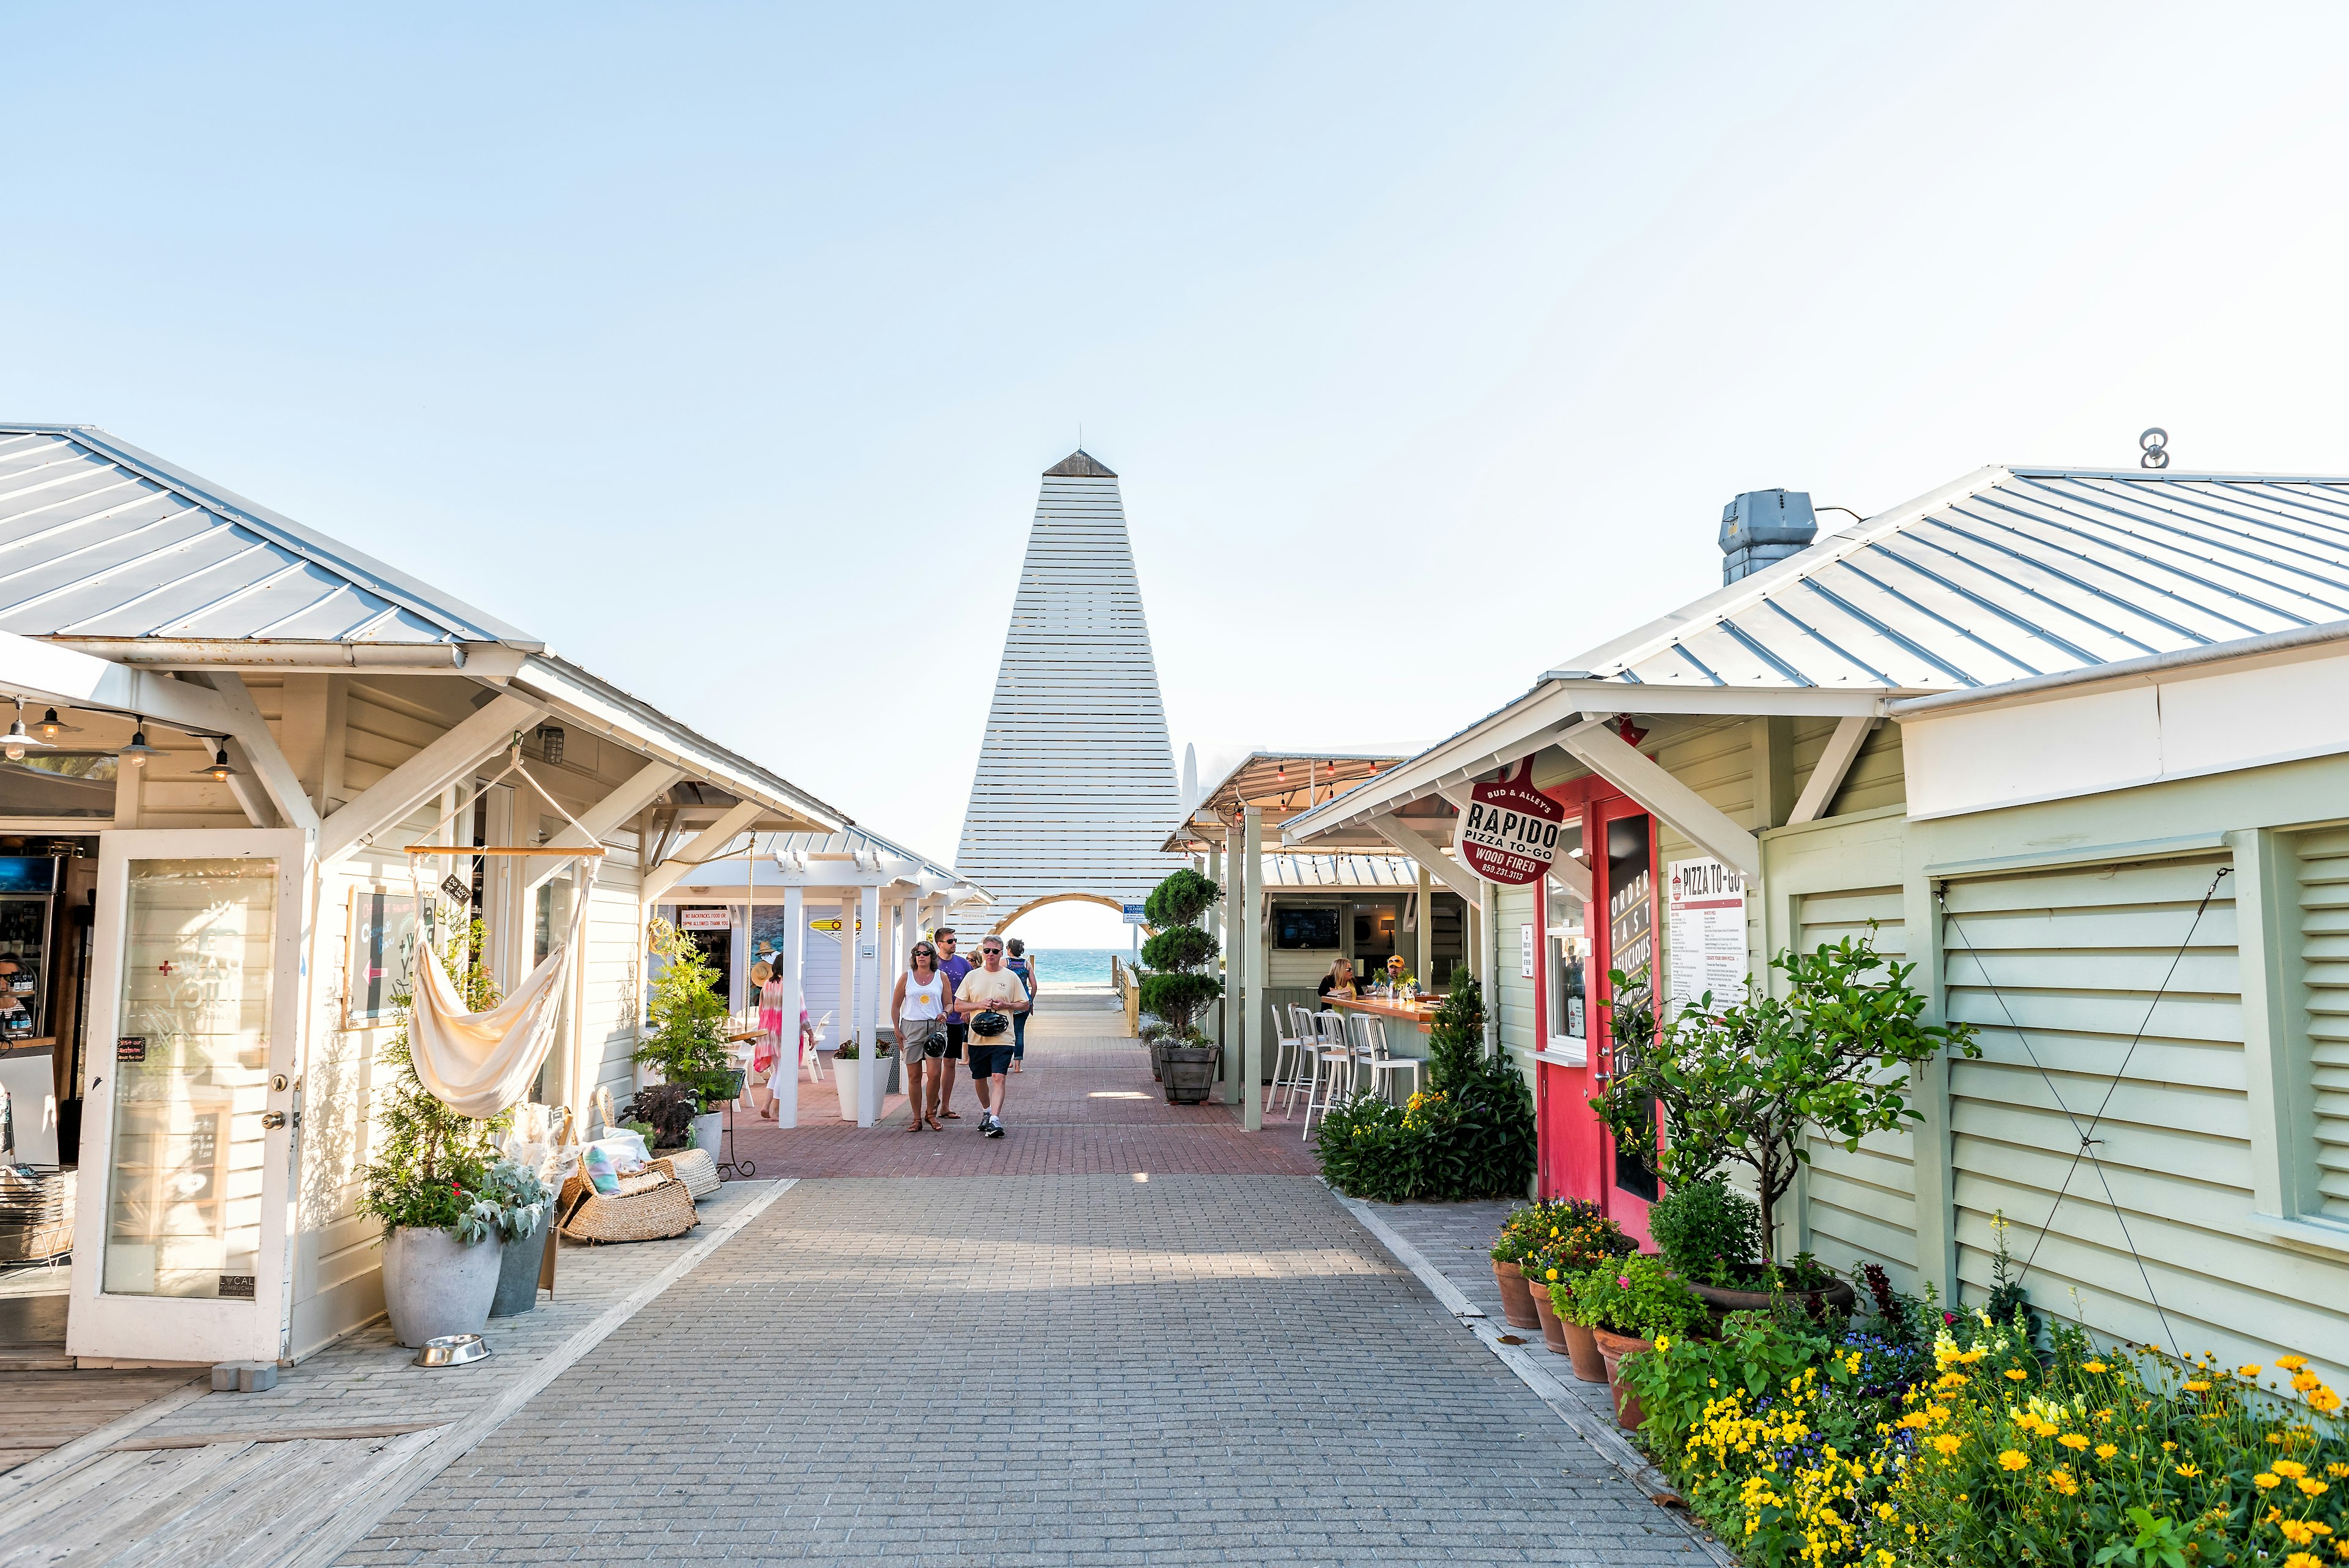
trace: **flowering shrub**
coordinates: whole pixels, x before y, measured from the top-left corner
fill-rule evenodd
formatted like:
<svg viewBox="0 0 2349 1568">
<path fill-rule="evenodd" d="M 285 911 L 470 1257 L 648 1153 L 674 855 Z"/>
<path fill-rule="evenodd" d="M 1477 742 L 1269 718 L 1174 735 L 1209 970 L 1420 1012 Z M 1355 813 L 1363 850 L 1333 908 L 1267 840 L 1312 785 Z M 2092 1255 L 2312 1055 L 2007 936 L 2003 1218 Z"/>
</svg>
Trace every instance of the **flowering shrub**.
<svg viewBox="0 0 2349 1568">
<path fill-rule="evenodd" d="M 1322 1123 L 1316 1146 L 1325 1179 L 1349 1196 L 1379 1201 L 1456 1200 L 1522 1196 L 1532 1175 L 1536 1143 L 1531 1097 L 1521 1072 L 1503 1055 L 1481 1054 L 1483 1017 L 1480 993 L 1466 971 L 1456 971 L 1442 1019 L 1448 1034 L 1457 1038 L 1426 1087 L 1400 1108 L 1374 1097 L 1359 1096 L 1331 1111 Z M 1474 1041 L 1474 1050 L 1457 1041 Z"/>
<path fill-rule="evenodd" d="M 1505 1224 L 1491 1254 L 1498 1261 L 1518 1262 L 1530 1282 L 1542 1287 L 1568 1280 L 1608 1259 L 1629 1256 L 1638 1251 L 1637 1242 L 1623 1232 L 1619 1223 L 1603 1213 L 1597 1203 L 1583 1199 L 1542 1200 L 1515 1210 Z"/>
<path fill-rule="evenodd" d="M 1658 1257 L 1641 1254 L 1603 1262 L 1550 1288 L 1553 1307 L 1560 1316 L 1596 1329 L 1643 1339 L 1662 1340 L 1696 1332 L 1710 1323 L 1710 1310 L 1682 1280 L 1669 1272 Z"/>
</svg>

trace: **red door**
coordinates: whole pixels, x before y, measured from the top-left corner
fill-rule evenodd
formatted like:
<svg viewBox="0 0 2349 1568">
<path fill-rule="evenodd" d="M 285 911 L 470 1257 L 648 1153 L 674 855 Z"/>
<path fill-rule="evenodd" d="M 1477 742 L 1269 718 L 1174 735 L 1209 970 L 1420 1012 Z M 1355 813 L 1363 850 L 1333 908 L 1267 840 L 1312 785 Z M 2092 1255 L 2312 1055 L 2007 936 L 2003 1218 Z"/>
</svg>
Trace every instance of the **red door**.
<svg viewBox="0 0 2349 1568">
<path fill-rule="evenodd" d="M 1619 796 L 1592 802 L 1585 815 L 1585 846 L 1593 884 L 1593 906 L 1588 922 L 1593 950 L 1591 988 L 1600 999 L 1589 1022 L 1594 1092 L 1602 1087 L 1612 1066 L 1613 1012 L 1604 1004 L 1612 985 L 1606 976 L 1618 970 L 1631 977 L 1651 969 L 1658 953 L 1656 839 L 1652 819 L 1632 801 Z M 1653 1158 L 1625 1156 L 1615 1138 L 1591 1116 L 1595 1147 L 1597 1196 L 1609 1213 L 1645 1247 L 1652 1246 L 1647 1221 L 1647 1210 L 1659 1195 Z"/>
</svg>

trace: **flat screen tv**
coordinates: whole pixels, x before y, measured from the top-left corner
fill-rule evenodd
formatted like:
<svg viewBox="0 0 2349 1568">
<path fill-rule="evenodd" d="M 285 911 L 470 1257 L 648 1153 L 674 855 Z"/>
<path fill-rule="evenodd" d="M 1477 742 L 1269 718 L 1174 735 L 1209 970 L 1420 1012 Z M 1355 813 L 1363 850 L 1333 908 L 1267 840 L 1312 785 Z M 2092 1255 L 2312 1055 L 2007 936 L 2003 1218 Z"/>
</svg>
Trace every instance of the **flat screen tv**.
<svg viewBox="0 0 2349 1568">
<path fill-rule="evenodd" d="M 1276 909 L 1274 948 L 1288 950 L 1336 950 L 1340 947 L 1340 912 L 1334 907 L 1285 907 Z"/>
</svg>

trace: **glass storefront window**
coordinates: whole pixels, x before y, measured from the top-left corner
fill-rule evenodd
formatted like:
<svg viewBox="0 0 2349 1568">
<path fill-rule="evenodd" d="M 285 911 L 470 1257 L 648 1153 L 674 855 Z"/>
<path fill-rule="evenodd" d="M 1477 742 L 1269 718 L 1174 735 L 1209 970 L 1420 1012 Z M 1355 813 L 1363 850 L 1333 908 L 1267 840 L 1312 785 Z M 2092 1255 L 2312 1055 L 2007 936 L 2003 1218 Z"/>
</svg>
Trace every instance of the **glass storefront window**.
<svg viewBox="0 0 2349 1568">
<path fill-rule="evenodd" d="M 111 1150 L 102 1289 L 109 1294 L 217 1299 L 253 1298 L 260 1239 L 277 865 L 274 858 L 131 860 L 128 867 L 119 1024 L 114 1046 Z"/>
</svg>

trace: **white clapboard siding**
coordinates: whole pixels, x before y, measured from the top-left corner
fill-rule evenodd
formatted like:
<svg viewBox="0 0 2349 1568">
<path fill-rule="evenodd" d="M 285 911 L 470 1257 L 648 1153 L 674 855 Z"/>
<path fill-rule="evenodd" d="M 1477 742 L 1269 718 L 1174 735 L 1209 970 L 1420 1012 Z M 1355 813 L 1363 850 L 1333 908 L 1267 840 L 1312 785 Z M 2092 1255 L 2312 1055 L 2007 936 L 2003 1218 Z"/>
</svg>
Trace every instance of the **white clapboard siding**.
<svg viewBox="0 0 2349 1568">
<path fill-rule="evenodd" d="M 585 1083 L 609 1090 L 616 1104 L 633 1095 L 637 1079 L 634 1054 L 638 1043 L 644 933 L 639 922 L 637 844 L 634 831 L 618 830 L 603 838 L 606 849 L 591 892 L 582 958 L 584 968 L 578 1036 Z"/>
<path fill-rule="evenodd" d="M 2333 1360 L 2349 1338 L 2349 1273 L 2334 1262 L 2271 1244 L 2245 1222 L 2254 1207 L 2232 879 L 2220 879 L 2198 926 L 2195 912 L 2226 860 L 2214 857 L 2127 863 L 1949 882 L 1942 935 L 1948 1016 L 1980 1025 L 1982 1059 L 1951 1063 L 1953 1195 L 1961 1279 L 1972 1301 L 1991 1284 L 1992 1215 L 2003 1210 L 2018 1261 L 2038 1253 L 2023 1283 L 2040 1307 L 2126 1338 L 2264 1363 L 2291 1349 Z M 2093 1130 L 2097 1165 L 2075 1158 L 2101 1105 Z"/>
<path fill-rule="evenodd" d="M 966 930 L 983 934 L 1040 898 L 1085 893 L 1121 903 L 1137 901 L 1176 865 L 1159 848 L 1181 811 L 1157 676 L 1115 474 L 1080 452 L 1044 475 L 965 817 L 956 869 L 994 895 L 988 908 L 958 916 Z"/>
<path fill-rule="evenodd" d="M 2349 828 L 2335 827 L 2298 835 L 2301 971 L 2304 985 L 2306 1065 L 2314 1127 L 2315 1186 L 2320 1198 L 2318 1211 L 2329 1219 L 2349 1221 Z M 2286 1158 L 2307 1158 L 2299 1150 L 2290 1150 Z"/>
<path fill-rule="evenodd" d="M 1815 1138 L 1807 1145 L 1812 1162 L 1805 1179 L 1806 1244 L 1828 1265 L 1844 1270 L 1870 1260 L 1884 1264 L 1898 1288 L 1914 1291 L 1918 1281 L 1913 1133 L 1906 1128 L 1867 1136 L 1855 1152 L 1837 1141 Z M 1805 894 L 1795 900 L 1794 945 L 1805 953 L 1845 940 L 1868 937 L 1873 920 L 1876 950 L 1889 958 L 1905 961 L 1907 947 L 1901 888 L 1888 886 Z"/>
</svg>

